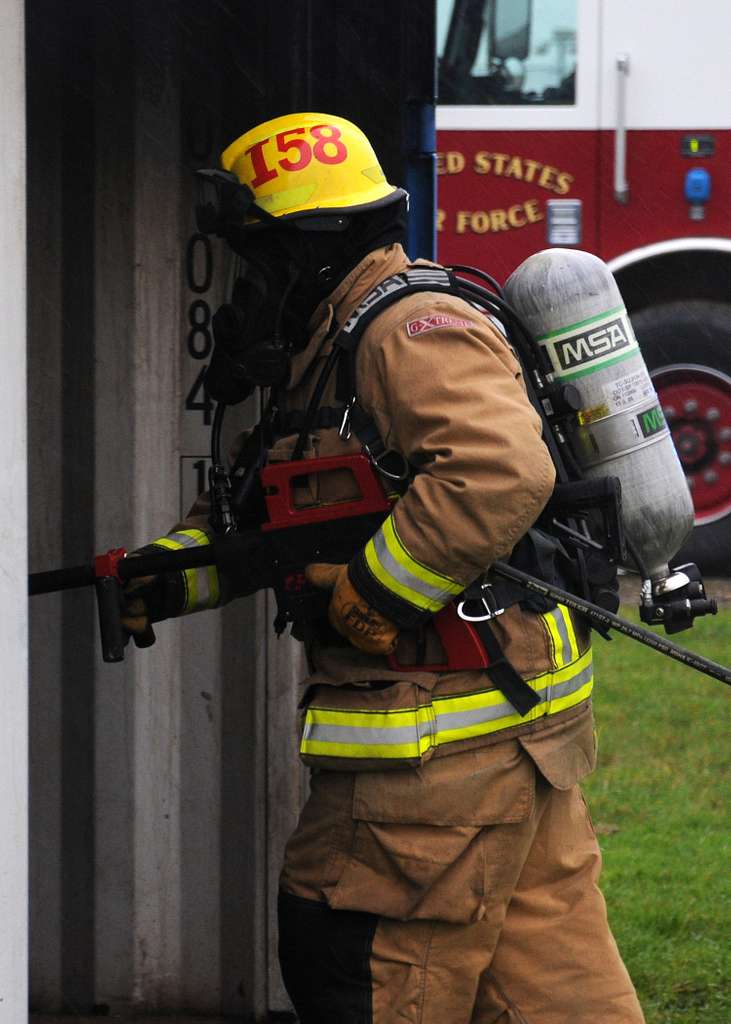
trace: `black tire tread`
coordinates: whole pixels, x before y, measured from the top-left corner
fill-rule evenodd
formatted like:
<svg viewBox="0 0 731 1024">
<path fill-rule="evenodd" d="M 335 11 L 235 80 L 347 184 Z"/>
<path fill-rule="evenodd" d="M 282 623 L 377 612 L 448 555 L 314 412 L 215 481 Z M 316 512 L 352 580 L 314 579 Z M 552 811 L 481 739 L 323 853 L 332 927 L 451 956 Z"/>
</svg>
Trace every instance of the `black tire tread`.
<svg viewBox="0 0 731 1024">
<path fill-rule="evenodd" d="M 650 371 L 678 363 L 708 366 L 731 376 L 731 304 L 701 300 L 690 300 L 679 302 L 672 302 L 644 309 L 631 316 L 634 329 L 644 357 Z M 731 513 L 715 522 L 696 527 L 674 561 L 677 564 L 686 561 L 696 562 L 705 575 L 731 575 Z"/>
</svg>

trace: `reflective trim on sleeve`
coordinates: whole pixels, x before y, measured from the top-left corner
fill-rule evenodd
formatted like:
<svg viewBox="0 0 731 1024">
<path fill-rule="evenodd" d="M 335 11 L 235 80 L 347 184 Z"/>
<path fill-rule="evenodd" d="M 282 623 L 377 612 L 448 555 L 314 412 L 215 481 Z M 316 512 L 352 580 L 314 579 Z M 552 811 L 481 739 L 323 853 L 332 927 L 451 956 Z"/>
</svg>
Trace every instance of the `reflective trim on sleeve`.
<svg viewBox="0 0 731 1024">
<path fill-rule="evenodd" d="M 556 608 L 542 617 L 548 631 L 552 646 L 554 666 L 558 667 L 576 659 L 579 655 L 578 644 L 570 613 L 567 607 L 559 604 Z"/>
<path fill-rule="evenodd" d="M 408 760 L 418 760 L 431 748 L 491 734 L 501 730 L 523 725 L 577 706 L 591 696 L 593 685 L 592 654 L 590 650 L 559 667 L 528 680 L 528 684 L 539 696 L 540 702 L 524 716 L 519 715 L 499 690 L 488 689 L 466 694 L 434 697 L 429 705 L 382 711 L 311 707 L 307 709 L 301 744 L 301 754 L 324 760 L 328 758 Z M 567 642 L 559 647 L 560 654 L 571 649 L 572 631 L 566 634 Z"/>
<path fill-rule="evenodd" d="M 181 615 L 217 607 L 220 599 L 220 588 L 217 567 L 213 565 L 183 570 L 181 574 L 184 580 L 185 590 L 185 599 Z M 210 545 L 210 538 L 205 532 L 197 529 L 189 529 L 171 533 L 154 541 L 153 545 L 170 550 L 177 550 L 187 547 L 198 547 Z"/>
<path fill-rule="evenodd" d="M 369 570 L 382 587 L 421 611 L 433 613 L 441 609 L 450 598 L 462 592 L 464 587 L 456 581 L 431 569 L 412 556 L 399 537 L 392 514 L 366 545 L 364 553 Z"/>
</svg>

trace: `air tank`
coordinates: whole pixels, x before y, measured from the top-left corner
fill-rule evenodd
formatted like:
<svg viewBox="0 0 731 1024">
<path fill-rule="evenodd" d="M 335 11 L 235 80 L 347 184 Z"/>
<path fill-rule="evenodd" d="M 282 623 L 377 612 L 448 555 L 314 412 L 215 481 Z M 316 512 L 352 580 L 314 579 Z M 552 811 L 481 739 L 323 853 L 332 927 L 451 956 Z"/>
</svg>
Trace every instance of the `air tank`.
<svg viewBox="0 0 731 1024">
<path fill-rule="evenodd" d="M 542 251 L 526 259 L 506 281 L 505 296 L 550 359 L 554 380 L 575 385 L 581 395 L 581 408 L 567 429 L 574 454 L 586 477 L 615 476 L 621 481 L 624 528 L 649 576 L 654 582 L 668 576 L 668 564 L 693 528 L 694 515 L 692 499 L 659 402 L 615 280 L 603 260 L 581 250 L 555 248 Z"/>
</svg>

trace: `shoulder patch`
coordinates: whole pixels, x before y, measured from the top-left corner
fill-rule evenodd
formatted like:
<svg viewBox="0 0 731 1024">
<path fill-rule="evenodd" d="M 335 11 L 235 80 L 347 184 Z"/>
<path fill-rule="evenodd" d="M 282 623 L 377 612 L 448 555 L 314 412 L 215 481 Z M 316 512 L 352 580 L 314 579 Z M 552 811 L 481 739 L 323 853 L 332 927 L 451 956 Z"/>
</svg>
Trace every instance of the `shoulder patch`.
<svg viewBox="0 0 731 1024">
<path fill-rule="evenodd" d="M 435 314 L 409 321 L 406 326 L 408 336 L 414 336 L 424 334 L 443 327 L 463 327 L 465 328 L 478 326 L 473 322 L 443 314 Z"/>
</svg>

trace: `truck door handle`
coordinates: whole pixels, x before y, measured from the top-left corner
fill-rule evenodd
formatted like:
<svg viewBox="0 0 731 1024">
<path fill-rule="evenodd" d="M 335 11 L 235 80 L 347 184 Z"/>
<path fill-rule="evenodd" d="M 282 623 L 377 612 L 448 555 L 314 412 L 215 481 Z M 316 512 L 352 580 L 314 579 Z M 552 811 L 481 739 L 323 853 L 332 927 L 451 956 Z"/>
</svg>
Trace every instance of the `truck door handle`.
<svg viewBox="0 0 731 1024">
<path fill-rule="evenodd" d="M 629 200 L 629 186 L 626 176 L 626 104 L 627 79 L 630 69 L 630 58 L 628 53 L 619 53 L 616 58 L 617 82 L 617 105 L 615 135 L 614 168 L 614 195 L 617 202 L 623 204 L 627 204 Z"/>
</svg>

